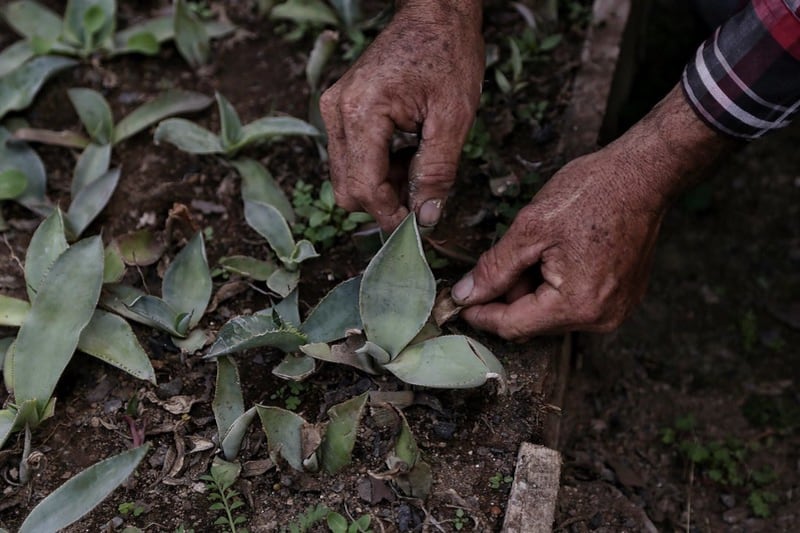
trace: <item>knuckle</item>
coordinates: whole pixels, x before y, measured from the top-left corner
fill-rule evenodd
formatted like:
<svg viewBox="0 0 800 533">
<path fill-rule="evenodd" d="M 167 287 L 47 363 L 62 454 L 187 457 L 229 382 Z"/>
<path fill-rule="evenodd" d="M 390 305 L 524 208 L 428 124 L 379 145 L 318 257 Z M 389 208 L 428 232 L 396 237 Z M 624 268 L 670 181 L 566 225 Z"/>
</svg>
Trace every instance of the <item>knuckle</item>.
<svg viewBox="0 0 800 533">
<path fill-rule="evenodd" d="M 338 104 L 338 90 L 332 87 L 322 93 L 319 103 L 320 107 L 320 111 L 323 117 L 326 121 L 331 120 L 335 117 Z"/>
</svg>

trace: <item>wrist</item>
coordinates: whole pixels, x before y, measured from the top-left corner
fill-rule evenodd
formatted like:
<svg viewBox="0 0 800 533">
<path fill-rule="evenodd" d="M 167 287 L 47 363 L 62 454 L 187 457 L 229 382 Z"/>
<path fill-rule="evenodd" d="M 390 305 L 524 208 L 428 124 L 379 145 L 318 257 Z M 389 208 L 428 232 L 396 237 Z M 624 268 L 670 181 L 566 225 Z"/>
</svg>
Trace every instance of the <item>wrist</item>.
<svg viewBox="0 0 800 533">
<path fill-rule="evenodd" d="M 423 22 L 427 20 L 437 19 L 443 16 L 449 18 L 455 17 L 470 27 L 481 31 L 483 9 L 481 0 L 395 0 L 395 13 L 408 15 Z"/>
<path fill-rule="evenodd" d="M 615 150 L 623 165 L 629 167 L 628 176 L 636 180 L 643 193 L 656 202 L 654 207 L 665 208 L 684 190 L 704 177 L 706 172 L 724 151 L 736 145 L 736 141 L 715 131 L 699 118 L 689 105 L 679 87 L 675 87 L 652 111 L 608 148 Z"/>
</svg>

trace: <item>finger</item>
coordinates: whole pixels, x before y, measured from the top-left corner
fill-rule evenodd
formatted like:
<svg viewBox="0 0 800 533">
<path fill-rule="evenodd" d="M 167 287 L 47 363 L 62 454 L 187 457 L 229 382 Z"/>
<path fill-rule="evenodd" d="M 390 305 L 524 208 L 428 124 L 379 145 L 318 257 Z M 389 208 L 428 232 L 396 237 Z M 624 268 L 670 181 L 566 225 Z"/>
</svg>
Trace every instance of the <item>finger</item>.
<svg viewBox="0 0 800 533">
<path fill-rule="evenodd" d="M 371 106 L 351 102 L 343 106 L 344 130 L 347 150 L 346 177 L 347 190 L 345 194 L 356 199 L 363 209 L 372 215 L 384 231 L 391 231 L 399 225 L 409 212 L 402 204 L 398 192 L 388 180 L 389 162 L 389 146 L 394 129 L 394 123 L 386 112 Z"/>
<path fill-rule="evenodd" d="M 509 340 L 523 340 L 536 335 L 559 333 L 568 330 L 571 323 L 567 313 L 565 313 L 566 301 L 563 295 L 551 285 L 544 283 L 534 293 L 530 293 L 509 304 L 496 302 L 474 306 L 463 309 L 460 316 L 471 325 L 477 329 L 493 332 L 502 337 Z"/>
<path fill-rule="evenodd" d="M 467 105 L 460 105 L 456 110 L 448 109 L 432 111 L 426 118 L 422 131 L 422 136 L 419 148 L 411 166 L 410 200 L 411 208 L 417 213 L 420 226 L 433 226 L 438 222 L 450 190 L 455 181 L 462 148 L 474 118 L 474 111 Z"/>
<path fill-rule="evenodd" d="M 519 228 L 520 224 L 514 224 L 497 244 L 481 255 L 474 269 L 462 278 L 453 288 L 451 292 L 454 300 L 460 305 L 472 305 L 486 303 L 506 294 L 517 283 L 528 268 L 539 261 L 542 245 L 535 242 L 529 232 Z"/>
<path fill-rule="evenodd" d="M 348 211 L 356 211 L 362 208 L 360 203 L 348 193 L 346 185 L 347 154 L 346 141 L 342 117 L 338 105 L 339 91 L 337 86 L 333 86 L 322 94 L 320 101 L 320 110 L 328 135 L 328 143 L 327 147 L 330 178 L 334 188 L 334 194 L 336 202 L 339 206 Z"/>
</svg>

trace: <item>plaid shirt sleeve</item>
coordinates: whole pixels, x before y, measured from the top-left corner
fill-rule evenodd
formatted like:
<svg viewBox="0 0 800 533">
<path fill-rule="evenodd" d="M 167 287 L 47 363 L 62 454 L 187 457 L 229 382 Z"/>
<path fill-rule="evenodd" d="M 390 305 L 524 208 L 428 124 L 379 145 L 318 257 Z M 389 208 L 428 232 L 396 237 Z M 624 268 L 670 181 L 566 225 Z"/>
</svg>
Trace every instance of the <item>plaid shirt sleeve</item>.
<svg viewBox="0 0 800 533">
<path fill-rule="evenodd" d="M 698 115 L 715 130 L 743 139 L 757 138 L 772 130 L 788 125 L 800 107 L 800 0 L 751 0 L 746 6 L 719 28 L 699 49 L 684 71 L 682 85 L 687 100 Z"/>
</svg>

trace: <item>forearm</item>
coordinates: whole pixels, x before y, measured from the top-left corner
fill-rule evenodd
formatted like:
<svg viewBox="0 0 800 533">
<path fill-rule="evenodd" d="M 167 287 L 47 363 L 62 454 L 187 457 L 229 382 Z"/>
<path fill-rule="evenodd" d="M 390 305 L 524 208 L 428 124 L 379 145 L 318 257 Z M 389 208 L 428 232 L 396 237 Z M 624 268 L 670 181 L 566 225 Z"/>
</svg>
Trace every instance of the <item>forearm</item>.
<svg viewBox="0 0 800 533">
<path fill-rule="evenodd" d="M 431 14 L 451 16 L 459 16 L 467 25 L 480 30 L 482 23 L 482 0 L 395 0 L 395 10 L 397 14 L 403 13 L 412 16 L 418 16 L 423 19 Z"/>
</svg>

